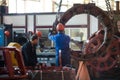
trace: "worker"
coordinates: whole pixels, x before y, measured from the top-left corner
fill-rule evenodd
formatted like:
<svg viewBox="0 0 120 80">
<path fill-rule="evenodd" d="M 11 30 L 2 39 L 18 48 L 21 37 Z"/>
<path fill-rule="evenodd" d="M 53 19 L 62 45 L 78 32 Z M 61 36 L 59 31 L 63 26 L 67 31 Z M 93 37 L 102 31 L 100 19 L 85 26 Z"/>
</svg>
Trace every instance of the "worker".
<svg viewBox="0 0 120 80">
<path fill-rule="evenodd" d="M 56 28 L 57 32 L 58 33 L 53 35 L 52 33 L 49 33 L 48 38 L 54 42 L 55 43 L 56 55 L 56 66 L 61 66 L 62 67 L 63 66 L 70 65 L 70 48 L 69 50 L 70 37 L 64 33 L 64 25 L 62 23 L 58 23 Z"/>
<path fill-rule="evenodd" d="M 37 63 L 36 49 L 36 48 L 38 41 L 39 38 L 37 34 L 33 34 L 30 38 L 30 40 L 23 45 L 22 48 L 22 53 L 24 61 L 26 67 L 31 67 L 32 69 L 35 68 L 35 67 Z"/>
</svg>

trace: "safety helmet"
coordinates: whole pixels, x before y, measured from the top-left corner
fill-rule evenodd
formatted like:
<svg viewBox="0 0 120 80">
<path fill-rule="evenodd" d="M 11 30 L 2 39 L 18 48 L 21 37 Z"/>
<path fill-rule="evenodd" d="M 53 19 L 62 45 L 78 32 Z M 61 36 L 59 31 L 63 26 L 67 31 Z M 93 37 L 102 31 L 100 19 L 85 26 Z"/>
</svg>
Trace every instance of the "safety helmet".
<svg viewBox="0 0 120 80">
<path fill-rule="evenodd" d="M 42 32 L 41 31 L 37 31 L 36 33 L 38 37 L 42 37 Z"/>
<path fill-rule="evenodd" d="M 10 36 L 10 32 L 8 30 L 3 33 L 7 36 L 5 37 L 8 37 Z"/>
<path fill-rule="evenodd" d="M 58 32 L 59 31 L 64 31 L 64 25 L 62 23 L 58 23 L 56 28 Z"/>
</svg>

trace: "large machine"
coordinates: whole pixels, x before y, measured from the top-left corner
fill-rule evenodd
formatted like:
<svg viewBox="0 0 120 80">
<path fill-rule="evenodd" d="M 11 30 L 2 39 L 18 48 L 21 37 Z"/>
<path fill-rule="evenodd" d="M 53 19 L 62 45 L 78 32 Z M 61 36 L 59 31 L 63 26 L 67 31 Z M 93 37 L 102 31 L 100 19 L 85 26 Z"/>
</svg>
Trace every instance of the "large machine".
<svg viewBox="0 0 120 80">
<path fill-rule="evenodd" d="M 106 15 L 106 13 L 104 11 L 97 7 L 97 6 L 94 5 L 94 4 L 81 4 L 81 5 L 76 5 L 63 14 L 64 14 L 60 20 L 61 23 L 65 24 L 70 18 L 73 17 L 74 15 L 77 15 L 77 14 L 88 13 L 96 17 L 100 17 L 102 22 L 101 22 L 101 25 L 102 27 L 100 28 L 101 29 L 94 33 L 88 40 L 88 43 L 86 43 L 85 47 L 86 46 L 84 50 L 86 51 L 83 54 L 79 55 L 79 59 L 84 61 L 86 60 L 86 61 L 91 59 L 94 59 L 94 56 L 96 60 L 95 61 L 99 62 L 99 56 L 102 61 L 102 58 L 104 58 L 104 56 L 103 57 L 100 57 L 101 55 L 103 55 L 103 54 L 105 55 L 106 53 L 103 50 L 106 50 L 110 43 L 113 34 L 113 31 L 112 31 L 113 30 L 113 25 L 111 24 L 111 21 L 110 18 L 108 17 L 108 15 Z M 104 67 L 107 67 L 107 69 L 109 69 L 109 67 L 112 65 L 107 66 L 107 65 L 103 65 L 104 67 L 100 67 L 100 64 L 99 65 L 91 65 L 94 66 L 94 68 L 98 69 L 97 68 L 100 68 L 98 70 L 100 70 L 100 69 L 106 69 Z M 94 61 L 91 61 L 91 63 L 94 62 Z M 107 62 L 104 62 L 105 63 L 107 64 Z M 96 59 L 97 56 L 97 59 Z M 103 62 L 100 62 L 103 63 Z M 112 59 L 114 61 L 113 59 Z M 104 59 L 103 59 L 104 60 Z"/>
<path fill-rule="evenodd" d="M 108 12 L 110 13 L 109 15 L 101 9 L 96 6 L 95 5 L 91 3 L 92 4 L 77 4 L 75 5 L 64 13 L 60 20 L 61 23 L 66 24 L 69 19 L 78 14 L 83 14 L 83 13 L 87 14 L 92 15 L 98 18 L 100 22 L 100 25 L 98 27 L 98 31 L 97 31 L 91 36 L 90 36 L 88 40 L 84 46 L 85 46 L 84 50 L 80 53 L 75 51 L 72 52 L 72 58 L 79 61 L 84 61 L 92 70 L 91 69 L 90 73 L 93 72 L 98 74 L 99 72 L 99 78 L 103 76 L 106 77 L 110 78 L 111 75 L 112 79 L 116 75 L 118 77 L 119 73 L 120 72 L 116 70 L 119 70 L 120 54 L 120 37 L 114 34 L 118 32 L 116 29 L 116 25 L 113 24 L 116 22 L 113 17 L 113 15 L 109 8 L 110 8 L 109 1 L 110 0 L 106 0 L 107 6 L 109 10 Z M 94 76 L 95 78 L 95 74 L 91 76 L 93 77 Z M 116 80 L 120 79 L 119 78 L 116 78 Z"/>
</svg>

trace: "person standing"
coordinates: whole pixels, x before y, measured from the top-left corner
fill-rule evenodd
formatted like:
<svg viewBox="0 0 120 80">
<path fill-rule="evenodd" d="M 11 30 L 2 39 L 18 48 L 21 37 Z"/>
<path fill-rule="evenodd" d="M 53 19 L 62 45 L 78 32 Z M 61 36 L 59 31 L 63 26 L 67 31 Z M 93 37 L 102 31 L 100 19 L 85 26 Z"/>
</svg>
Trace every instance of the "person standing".
<svg viewBox="0 0 120 80">
<path fill-rule="evenodd" d="M 64 33 L 64 25 L 62 23 L 58 23 L 56 28 L 57 32 L 57 34 L 52 35 L 54 34 L 50 33 L 48 34 L 48 38 L 54 42 L 55 43 L 56 55 L 56 66 L 63 66 L 70 65 L 70 48 L 69 50 L 70 37 Z"/>
<path fill-rule="evenodd" d="M 29 67 L 34 68 L 36 66 L 37 62 L 36 48 L 38 42 L 38 38 L 39 39 L 37 34 L 33 34 L 28 42 L 25 43 L 22 47 L 22 53 L 24 62 L 26 67 Z"/>
</svg>

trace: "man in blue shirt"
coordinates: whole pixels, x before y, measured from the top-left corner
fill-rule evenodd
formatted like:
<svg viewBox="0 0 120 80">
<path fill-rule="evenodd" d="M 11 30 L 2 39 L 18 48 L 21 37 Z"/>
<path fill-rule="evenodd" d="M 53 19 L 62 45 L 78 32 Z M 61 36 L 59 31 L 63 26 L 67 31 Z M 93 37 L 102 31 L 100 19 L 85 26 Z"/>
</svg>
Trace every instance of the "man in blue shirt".
<svg viewBox="0 0 120 80">
<path fill-rule="evenodd" d="M 64 25 L 62 23 L 58 23 L 57 28 L 56 26 L 57 34 L 53 35 L 50 33 L 49 32 L 48 38 L 54 42 L 55 43 L 56 55 L 56 66 L 61 66 L 70 65 L 70 52 L 69 48 L 70 38 L 68 35 L 64 34 Z"/>
</svg>

